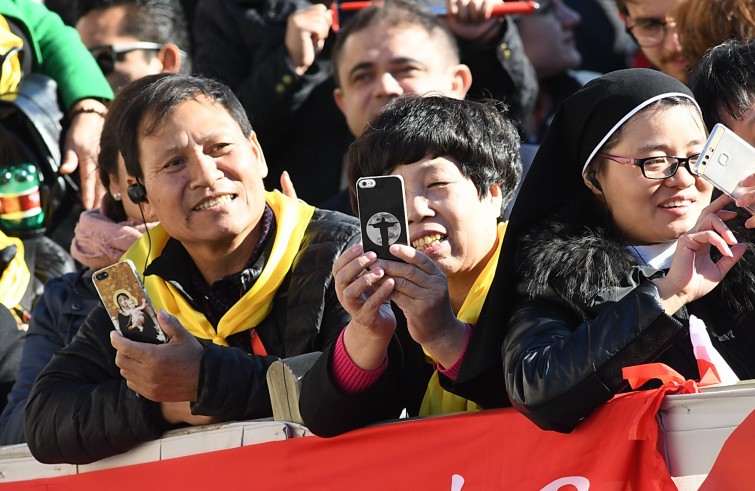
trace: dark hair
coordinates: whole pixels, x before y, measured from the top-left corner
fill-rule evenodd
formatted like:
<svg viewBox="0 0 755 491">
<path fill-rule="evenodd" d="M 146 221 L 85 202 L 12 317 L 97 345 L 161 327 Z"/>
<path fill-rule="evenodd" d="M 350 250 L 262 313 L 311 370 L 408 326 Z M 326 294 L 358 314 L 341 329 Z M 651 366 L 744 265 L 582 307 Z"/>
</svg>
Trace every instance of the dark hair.
<svg viewBox="0 0 755 491">
<path fill-rule="evenodd" d="M 215 104 L 221 105 L 238 124 L 244 135 L 251 136 L 253 130 L 246 113 L 240 102 L 227 86 L 207 78 L 178 74 L 163 73 L 143 77 L 132 82 L 123 88 L 113 102 L 117 110 L 111 111 L 118 137 L 118 147 L 124 159 L 127 172 L 139 180 L 144 178 L 140 163 L 139 142 L 141 137 L 153 135 L 159 128 L 164 119 L 183 102 L 203 97 Z"/>
<path fill-rule="evenodd" d="M 405 95 L 389 103 L 356 141 L 349 148 L 347 162 L 352 206 L 356 211 L 355 184 L 357 179 L 364 176 L 389 174 L 398 165 L 415 163 L 425 158 L 449 157 L 455 160 L 462 174 L 473 182 L 481 198 L 487 195 L 490 186 L 495 183 L 501 183 L 504 207 L 511 198 L 522 174 L 522 166 L 519 153 L 520 141 L 516 128 L 506 114 L 505 106 L 498 101 L 478 102 L 454 99 L 442 96 L 429 96 Z"/>
<path fill-rule="evenodd" d="M 116 118 L 112 115 L 120 110 L 118 104 L 112 104 L 109 108 L 108 115 L 105 120 L 100 139 L 100 150 L 97 158 L 98 166 L 98 176 L 106 191 L 100 212 L 107 217 L 116 222 L 124 221 L 128 218 L 124 208 L 122 202 L 115 200 L 110 193 L 109 187 L 110 183 L 110 175 L 118 175 L 118 161 L 120 153 L 118 149 L 117 132 L 115 128 L 115 122 Z"/>
<path fill-rule="evenodd" d="M 186 18 L 181 2 L 177 0 L 77 0 L 76 9 L 79 18 L 95 10 L 103 10 L 116 7 L 125 7 L 125 13 L 119 34 L 134 37 L 140 41 L 152 42 L 160 44 L 173 43 L 181 50 L 181 73 L 191 74 L 191 62 L 190 55 L 191 49 Z"/>
<path fill-rule="evenodd" d="M 346 40 L 353 34 L 379 24 L 395 27 L 412 26 L 419 26 L 434 38 L 437 49 L 442 49 L 443 41 L 447 44 L 449 55 L 453 57 L 452 64 L 458 64 L 460 59 L 459 49 L 454 36 L 445 24 L 428 10 L 406 0 L 387 0 L 381 5 L 371 6 L 360 11 L 345 24 L 339 32 L 331 54 L 334 77 L 337 86 L 342 86 L 338 74 L 340 57 Z"/>
<path fill-rule="evenodd" d="M 701 108 L 706 125 L 710 131 L 714 125 L 722 121 L 723 111 L 736 120 L 740 120 L 755 104 L 755 40 L 745 41 L 730 39 L 707 51 L 691 74 L 689 85 Z"/>
</svg>

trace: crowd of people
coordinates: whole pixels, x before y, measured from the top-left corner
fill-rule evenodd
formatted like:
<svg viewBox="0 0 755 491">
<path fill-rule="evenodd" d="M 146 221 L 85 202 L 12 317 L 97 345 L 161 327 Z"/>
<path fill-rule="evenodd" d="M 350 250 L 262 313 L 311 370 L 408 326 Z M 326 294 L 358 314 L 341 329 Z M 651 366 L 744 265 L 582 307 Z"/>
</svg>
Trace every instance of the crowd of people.
<svg viewBox="0 0 755 491">
<path fill-rule="evenodd" d="M 542 0 L 531 14 L 493 15 L 498 0 L 445 0 L 446 15 L 431 14 L 432 0 L 385 0 L 351 14 L 304 0 L 79 0 L 71 3 L 0 0 L 1 126 L 4 155 L 0 193 L 0 445 L 25 442 L 41 462 L 87 463 L 124 452 L 175 427 L 269 417 L 272 412 L 265 371 L 276 359 L 323 352 L 301 381 L 300 411 L 306 426 L 318 436 L 332 436 L 402 415 L 425 416 L 512 406 L 543 429 L 569 432 L 614 395 L 629 390 L 621 369 L 661 360 L 688 379 L 700 379 L 689 329 L 706 331 L 708 347 L 737 379 L 755 379 L 755 218 L 742 208 L 755 204 L 755 174 L 742 180 L 737 198 L 724 195 L 693 171 L 711 128 L 720 122 L 755 146 L 755 7 L 752 0 Z M 159 345 L 133 341 L 114 326 L 93 285 L 92 272 L 127 258 L 139 271 L 168 341 Z M 356 198 L 359 177 L 400 175 L 404 185 L 409 244 L 391 244 L 392 261 L 362 248 Z M 55 88 L 59 111 L 51 126 L 57 145 L 42 162 L 23 149 L 44 143 L 50 123 L 18 102 L 39 79 Z M 29 130 L 19 134 L 7 116 L 22 118 Z"/>
</svg>

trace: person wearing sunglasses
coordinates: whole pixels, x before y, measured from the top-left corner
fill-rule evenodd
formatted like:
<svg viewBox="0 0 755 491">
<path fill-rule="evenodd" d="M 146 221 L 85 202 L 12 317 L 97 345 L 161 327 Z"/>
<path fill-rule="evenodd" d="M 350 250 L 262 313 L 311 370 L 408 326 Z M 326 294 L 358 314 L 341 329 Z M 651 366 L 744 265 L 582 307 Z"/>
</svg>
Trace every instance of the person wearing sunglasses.
<svg viewBox="0 0 755 491">
<path fill-rule="evenodd" d="M 653 66 L 663 72 L 685 83 L 688 78 L 688 63 L 678 38 L 675 14 L 677 8 L 684 0 L 615 0 L 621 16 L 625 23 L 627 31 Z"/>
<path fill-rule="evenodd" d="M 117 91 L 130 82 L 147 75 L 162 73 L 182 73 L 187 74 L 191 72 L 191 61 L 189 55 L 189 39 L 185 17 L 181 4 L 178 0 L 80 0 L 79 5 L 79 19 L 76 24 L 76 29 L 113 89 Z"/>
<path fill-rule="evenodd" d="M 699 345 L 722 356 L 719 373 L 729 369 L 739 380 L 755 378 L 755 234 L 755 218 L 723 196 L 712 201 L 713 187 L 691 172 L 707 138 L 700 110 L 689 89 L 675 78 L 651 69 L 618 70 L 590 81 L 560 106 L 523 183 L 513 208 L 497 271 L 504 272 L 493 281 L 486 305 L 476 327 L 492 333 L 491 322 L 505 332 L 502 348 L 506 391 L 514 407 L 544 429 L 568 432 L 605 401 L 628 388 L 621 371 L 625 367 L 655 362 L 665 363 L 688 379 L 700 379 L 691 332 L 709 337 Z M 755 202 L 755 174 L 742 183 L 749 189 L 739 206 Z"/>
</svg>

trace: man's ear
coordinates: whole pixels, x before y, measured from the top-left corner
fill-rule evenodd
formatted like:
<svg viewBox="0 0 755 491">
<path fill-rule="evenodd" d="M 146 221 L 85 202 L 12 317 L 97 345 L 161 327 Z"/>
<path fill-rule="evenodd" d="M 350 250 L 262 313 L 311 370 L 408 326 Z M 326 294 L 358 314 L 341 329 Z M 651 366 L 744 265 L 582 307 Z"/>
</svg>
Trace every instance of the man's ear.
<svg viewBox="0 0 755 491">
<path fill-rule="evenodd" d="M 337 87 L 337 88 L 334 89 L 333 94 L 334 100 L 337 106 L 342 113 L 345 114 L 343 103 L 343 93 L 341 89 Z"/>
<path fill-rule="evenodd" d="M 162 47 L 158 55 L 158 57 L 162 64 L 162 73 L 177 73 L 180 71 L 182 62 L 180 49 L 174 43 L 165 43 Z"/>
<path fill-rule="evenodd" d="M 626 28 L 627 27 L 628 27 L 629 16 L 625 13 L 620 10 L 618 12 L 619 17 Z"/>
<path fill-rule="evenodd" d="M 258 171 L 263 179 L 268 176 L 268 168 L 266 164 L 266 160 L 260 144 L 259 143 L 255 132 L 252 132 L 249 137 L 249 140 L 252 146 L 252 149 L 256 156 L 257 160 Z"/>
<path fill-rule="evenodd" d="M 144 219 L 147 223 L 157 221 L 158 218 L 149 200 L 149 193 L 145 193 L 144 198 L 139 204 L 136 204 L 140 209 L 144 216 Z M 132 176 L 128 176 L 126 181 L 128 186 L 130 186 L 137 183 L 137 179 Z M 130 201 L 130 197 L 125 196 L 121 199 Z M 144 186 L 143 182 L 141 185 Z"/>
<path fill-rule="evenodd" d="M 460 64 L 450 68 L 451 72 L 451 83 L 450 92 L 445 95 L 458 99 L 464 99 L 472 83 L 472 75 L 468 65 Z"/>
</svg>

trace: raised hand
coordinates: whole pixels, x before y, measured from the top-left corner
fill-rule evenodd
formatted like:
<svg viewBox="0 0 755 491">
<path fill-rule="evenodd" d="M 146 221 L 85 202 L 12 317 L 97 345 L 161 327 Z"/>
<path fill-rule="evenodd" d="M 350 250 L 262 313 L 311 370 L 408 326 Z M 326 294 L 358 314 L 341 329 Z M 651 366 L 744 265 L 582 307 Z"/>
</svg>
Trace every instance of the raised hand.
<svg viewBox="0 0 755 491">
<path fill-rule="evenodd" d="M 289 16 L 285 35 L 285 45 L 292 63 L 298 76 L 304 74 L 315 61 L 316 57 L 322 50 L 332 24 L 332 13 L 322 4 L 317 4 L 295 11 Z"/>
<path fill-rule="evenodd" d="M 504 2 L 500 0 L 446 0 L 448 14 L 445 18 L 445 22 L 453 33 L 460 38 L 477 43 L 484 44 L 488 43 L 500 36 L 501 24 L 500 19 L 492 16 L 493 6 Z"/>
<path fill-rule="evenodd" d="M 393 279 L 385 278 L 384 269 L 378 265 L 376 255 L 372 252 L 364 253 L 361 245 L 356 244 L 346 251 L 335 261 L 333 268 L 336 293 L 341 304 L 352 318 L 344 333 L 344 345 L 351 359 L 356 365 L 365 370 L 371 370 L 380 366 L 384 359 L 386 350 L 396 326 L 396 320 L 388 301 L 394 286 Z M 379 261 L 384 264 L 390 261 Z"/>
<path fill-rule="evenodd" d="M 429 257 L 413 248 L 402 245 L 392 245 L 389 251 L 405 263 L 389 261 L 381 262 L 381 266 L 385 269 L 385 275 L 396 283 L 390 297 L 402 310 L 407 320 L 407 327 L 413 339 L 421 345 L 438 363 L 447 368 L 453 365 L 463 352 L 467 337 L 467 326 L 456 318 L 451 305 L 446 276 Z"/>
<path fill-rule="evenodd" d="M 79 169 L 81 195 L 82 203 L 87 210 L 98 206 L 105 191 L 97 176 L 97 159 L 99 152 L 99 143 L 104 121 L 104 115 L 108 109 L 100 102 L 93 99 L 84 99 L 75 103 L 71 110 L 72 118 L 63 143 L 63 158 L 60 169 L 61 174 L 69 174 Z"/>
<path fill-rule="evenodd" d="M 295 188 L 288 172 L 284 170 L 281 174 L 280 179 L 281 191 L 284 195 L 297 200 L 297 196 Z"/>
<path fill-rule="evenodd" d="M 672 314 L 684 305 L 704 296 L 717 286 L 746 250 L 746 244 L 739 244 L 725 222 L 735 217 L 736 213 L 722 209 L 732 200 L 726 196 L 721 196 L 704 209 L 695 227 L 678 239 L 676 250 L 671 267 L 665 277 L 653 281 L 658 287 L 664 309 L 668 314 Z M 714 263 L 710 255 L 711 247 L 718 249 L 724 256 Z"/>
</svg>

